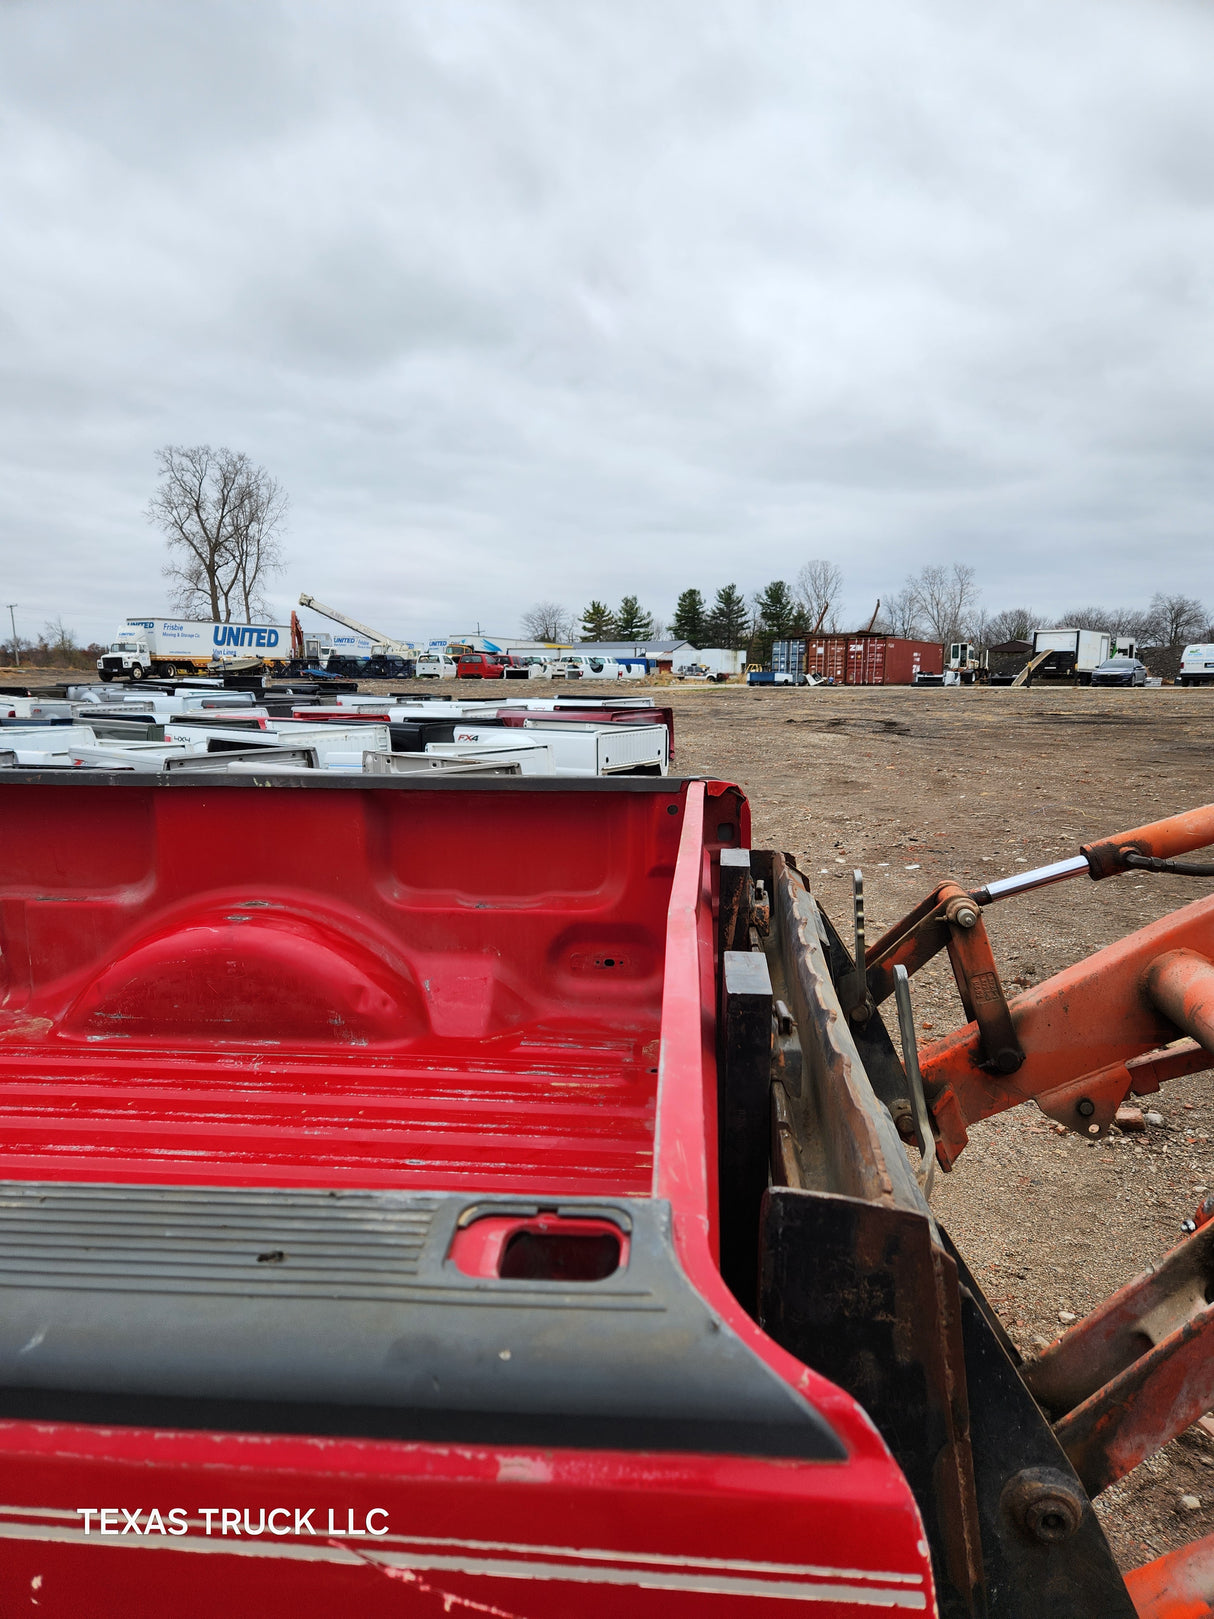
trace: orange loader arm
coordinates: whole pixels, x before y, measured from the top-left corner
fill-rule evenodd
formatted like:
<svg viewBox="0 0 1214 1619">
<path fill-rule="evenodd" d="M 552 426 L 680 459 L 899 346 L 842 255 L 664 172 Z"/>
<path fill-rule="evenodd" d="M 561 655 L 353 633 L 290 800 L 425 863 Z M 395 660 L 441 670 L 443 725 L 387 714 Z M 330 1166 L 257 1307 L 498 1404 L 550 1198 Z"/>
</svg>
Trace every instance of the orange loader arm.
<svg viewBox="0 0 1214 1619">
<path fill-rule="evenodd" d="M 919 1053 L 924 1092 L 937 1135 L 936 1156 L 949 1169 L 967 1143 L 967 1125 L 1031 1099 L 1046 1113 L 1086 1137 L 1104 1135 L 1127 1094 L 1153 1092 L 1166 1080 L 1214 1066 L 1214 896 L 1193 903 L 1082 961 L 1007 1002 L 981 915 L 986 905 L 1083 874 L 1096 881 L 1131 869 L 1214 876 L 1214 867 L 1177 858 L 1214 843 L 1214 803 L 1084 846 L 1076 857 L 992 883 L 972 893 L 946 881 L 864 954 L 870 1007 L 892 994 L 897 965 L 912 973 L 943 949 L 948 950 L 968 1024 Z"/>
</svg>

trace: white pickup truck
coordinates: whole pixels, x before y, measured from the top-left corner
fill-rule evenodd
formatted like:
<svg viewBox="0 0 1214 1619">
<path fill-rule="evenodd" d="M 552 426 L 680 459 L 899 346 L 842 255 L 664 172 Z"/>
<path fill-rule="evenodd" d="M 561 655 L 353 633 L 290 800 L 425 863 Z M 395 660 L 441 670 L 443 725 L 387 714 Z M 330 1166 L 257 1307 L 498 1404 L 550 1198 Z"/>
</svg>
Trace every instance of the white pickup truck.
<svg viewBox="0 0 1214 1619">
<path fill-rule="evenodd" d="M 420 656 L 416 664 L 415 678 L 424 679 L 455 680 L 457 673 L 457 660 L 447 654 L 437 653 L 428 653 Z"/>
</svg>

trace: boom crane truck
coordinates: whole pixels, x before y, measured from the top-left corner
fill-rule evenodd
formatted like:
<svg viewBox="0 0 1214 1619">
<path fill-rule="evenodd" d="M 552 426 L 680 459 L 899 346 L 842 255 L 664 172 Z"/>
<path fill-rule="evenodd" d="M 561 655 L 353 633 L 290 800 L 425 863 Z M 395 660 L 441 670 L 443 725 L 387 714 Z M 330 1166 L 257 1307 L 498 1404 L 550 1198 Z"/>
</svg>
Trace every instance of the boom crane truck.
<svg viewBox="0 0 1214 1619">
<path fill-rule="evenodd" d="M 350 637 L 333 636 L 333 649 L 325 665 L 326 671 L 332 673 L 360 675 L 367 678 L 409 678 L 416 663 L 416 650 L 408 643 L 385 635 L 302 592 L 298 603 L 354 632 Z"/>
<path fill-rule="evenodd" d="M 0 1459 L 0 1611 L 58 1619 L 438 1618 L 441 1614 L 536 1619 L 871 1619 L 1199 1619 L 1214 1612 L 1214 1535 L 1122 1576 L 1091 1502 L 1214 1403 L 1214 1223 L 1204 1216 L 1150 1274 L 1127 1285 L 1025 1364 L 928 1202 L 977 1121 L 1028 1100 L 1087 1141 L 1107 1133 L 1119 1102 L 1214 1064 L 1214 894 L 1200 899 L 1008 1001 L 982 920 L 987 907 L 1051 883 L 1150 872 L 1166 883 L 1214 869 L 1183 857 L 1214 842 L 1214 805 L 1089 844 L 1071 858 L 970 891 L 947 881 L 874 944 L 866 941 L 860 880 L 846 928 L 837 929 L 789 855 L 751 847 L 749 806 L 739 787 L 715 780 L 189 775 L 5 770 L 0 779 Z M 947 950 L 963 1005 L 955 1032 L 917 1048 L 912 976 Z"/>
</svg>

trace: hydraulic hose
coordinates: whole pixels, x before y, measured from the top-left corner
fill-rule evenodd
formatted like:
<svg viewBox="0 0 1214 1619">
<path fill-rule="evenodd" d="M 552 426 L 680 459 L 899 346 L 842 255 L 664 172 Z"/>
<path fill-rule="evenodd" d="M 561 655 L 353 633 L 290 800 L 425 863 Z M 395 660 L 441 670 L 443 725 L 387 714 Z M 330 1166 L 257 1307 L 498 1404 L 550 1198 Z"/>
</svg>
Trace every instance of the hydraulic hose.
<svg viewBox="0 0 1214 1619">
<path fill-rule="evenodd" d="M 1214 877 L 1214 863 L 1203 863 L 1161 858 L 1131 853 L 1124 855 L 1124 863 L 1128 868 L 1141 869 L 1159 873 L 1187 876 Z"/>
</svg>

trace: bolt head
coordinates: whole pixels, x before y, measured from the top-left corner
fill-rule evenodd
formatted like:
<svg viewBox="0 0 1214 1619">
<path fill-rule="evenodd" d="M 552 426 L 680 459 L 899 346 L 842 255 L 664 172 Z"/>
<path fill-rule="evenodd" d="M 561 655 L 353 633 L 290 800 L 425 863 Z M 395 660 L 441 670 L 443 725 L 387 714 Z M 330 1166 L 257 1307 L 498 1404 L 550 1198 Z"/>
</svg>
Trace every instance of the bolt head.
<svg viewBox="0 0 1214 1619">
<path fill-rule="evenodd" d="M 1082 1521 L 1084 1502 L 1082 1494 L 1073 1481 L 1056 1469 L 1041 1467 L 1022 1470 L 1009 1481 L 1003 1492 L 1003 1506 L 1022 1533 L 1038 1543 L 1049 1544 L 1065 1540 L 1075 1533 Z"/>
</svg>

